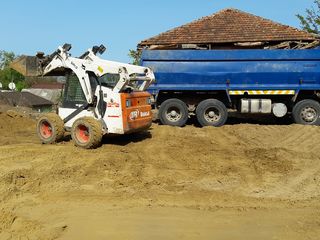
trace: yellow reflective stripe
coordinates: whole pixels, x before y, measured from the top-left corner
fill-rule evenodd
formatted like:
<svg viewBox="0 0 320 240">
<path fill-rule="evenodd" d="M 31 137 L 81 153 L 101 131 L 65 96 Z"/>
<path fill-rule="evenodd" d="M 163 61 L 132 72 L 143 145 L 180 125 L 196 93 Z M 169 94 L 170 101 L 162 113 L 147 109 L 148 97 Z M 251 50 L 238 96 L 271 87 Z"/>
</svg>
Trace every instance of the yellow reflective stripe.
<svg viewBox="0 0 320 240">
<path fill-rule="evenodd" d="M 245 91 L 229 91 L 229 94 L 232 95 L 243 95 Z"/>
<path fill-rule="evenodd" d="M 231 95 L 244 95 L 246 92 L 249 95 L 293 95 L 295 94 L 295 90 L 230 90 L 229 93 Z"/>
</svg>

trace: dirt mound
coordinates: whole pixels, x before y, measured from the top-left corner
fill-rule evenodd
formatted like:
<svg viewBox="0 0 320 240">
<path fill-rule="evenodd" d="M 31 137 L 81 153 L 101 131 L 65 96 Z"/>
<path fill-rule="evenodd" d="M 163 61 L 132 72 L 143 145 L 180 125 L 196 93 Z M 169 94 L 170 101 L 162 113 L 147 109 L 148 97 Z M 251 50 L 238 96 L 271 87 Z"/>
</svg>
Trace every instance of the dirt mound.
<svg viewBox="0 0 320 240">
<path fill-rule="evenodd" d="M 2 113 L 0 111 L 0 145 L 7 145 L 12 144 L 23 143 L 34 142 L 35 130 L 35 121 L 24 115 L 20 113 L 13 110 L 9 110 Z"/>
<path fill-rule="evenodd" d="M 104 144 L 100 148 L 90 151 L 77 148 L 67 138 L 64 142 L 54 145 L 41 145 L 35 134 L 35 121 L 24 117 L 11 117 L 4 113 L 0 115 L 0 206 L 0 239 L 15 239 L 26 236 L 30 239 L 101 239 L 105 238 L 120 239 L 141 239 L 144 233 L 151 238 L 169 238 L 152 225 L 164 230 L 166 225 L 176 238 L 203 239 L 211 239 L 214 235 L 227 239 L 236 237 L 229 234 L 230 227 L 240 234 L 237 239 L 247 238 L 271 239 L 264 229 L 272 229 L 275 239 L 300 239 L 306 236 L 310 239 L 317 239 L 320 227 L 319 209 L 320 189 L 320 159 L 319 155 L 320 137 L 320 128 L 295 125 L 284 126 L 243 124 L 229 125 L 219 128 L 199 128 L 191 126 L 176 128 L 154 124 L 149 132 L 124 136 L 104 138 Z M 188 218 L 197 220 L 197 225 L 187 221 Z M 247 224 L 247 231 L 243 230 L 242 222 Z M 127 230 L 128 235 L 119 233 Z M 103 224 L 110 221 L 108 227 Z M 155 214 L 160 216 L 154 219 Z M 143 229 L 149 229 L 146 233 Z"/>
</svg>

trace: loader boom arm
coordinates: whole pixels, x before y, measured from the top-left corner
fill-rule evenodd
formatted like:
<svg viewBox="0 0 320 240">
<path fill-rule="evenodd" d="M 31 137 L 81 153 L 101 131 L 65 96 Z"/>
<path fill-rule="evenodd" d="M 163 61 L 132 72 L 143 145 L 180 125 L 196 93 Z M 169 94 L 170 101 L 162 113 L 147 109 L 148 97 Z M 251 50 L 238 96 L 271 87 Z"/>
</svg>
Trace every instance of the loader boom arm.
<svg viewBox="0 0 320 240">
<path fill-rule="evenodd" d="M 151 83 L 155 81 L 155 77 L 150 68 L 144 67 L 128 64 L 121 63 L 102 59 L 95 55 L 93 51 L 89 48 L 89 53 L 85 59 L 86 61 L 84 65 L 88 69 L 86 70 L 94 72 L 96 76 L 100 77 L 107 73 L 118 74 L 120 75 L 120 79 L 114 88 L 113 91 L 117 92 L 121 92 L 130 82 L 134 81 L 138 81 L 143 82 L 139 86 L 138 90 L 144 91 L 148 88 Z"/>
<path fill-rule="evenodd" d="M 141 91 L 145 91 L 150 84 L 156 79 L 151 69 L 144 67 L 101 59 L 96 53 L 103 53 L 106 48 L 102 45 L 99 47 L 94 46 L 78 58 L 72 57 L 68 50 L 72 49 L 70 44 L 64 44 L 63 46 L 59 46 L 55 52 L 48 56 L 44 56 L 44 54 L 37 55 L 37 57 L 32 57 L 24 56 L 17 59 L 10 66 L 26 76 L 50 75 L 51 73 L 60 69 L 71 69 L 78 78 L 86 99 L 89 104 L 93 103 L 94 93 L 91 86 L 88 72 L 92 72 L 98 78 L 106 74 L 119 74 L 119 80 L 113 89 L 114 92 L 122 92 L 132 82 L 139 82 L 137 90 Z M 31 62 L 34 64 L 27 64 Z"/>
<path fill-rule="evenodd" d="M 93 92 L 90 83 L 89 77 L 85 70 L 82 66 L 84 60 L 76 58 L 71 57 L 67 49 L 63 48 L 64 47 L 59 47 L 58 50 L 54 56 L 52 56 L 52 59 L 43 70 L 43 75 L 46 75 L 53 71 L 57 69 L 64 68 L 71 69 L 78 78 L 86 99 L 90 105 L 93 101 Z"/>
</svg>

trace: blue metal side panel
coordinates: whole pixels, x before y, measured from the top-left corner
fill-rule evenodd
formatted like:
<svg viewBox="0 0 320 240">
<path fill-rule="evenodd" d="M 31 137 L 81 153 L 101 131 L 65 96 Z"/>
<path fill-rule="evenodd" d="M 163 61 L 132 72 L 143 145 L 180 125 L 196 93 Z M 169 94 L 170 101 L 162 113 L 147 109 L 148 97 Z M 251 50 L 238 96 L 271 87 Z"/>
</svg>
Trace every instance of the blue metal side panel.
<svg viewBox="0 0 320 240">
<path fill-rule="evenodd" d="M 320 50 L 250 50 L 208 51 L 175 50 L 173 51 L 144 51 L 142 55 L 142 65 L 150 67 L 154 70 L 156 77 L 156 83 L 149 88 L 149 91 L 155 93 L 161 90 L 227 90 L 304 90 L 320 90 Z"/>
<path fill-rule="evenodd" d="M 143 60 L 152 61 L 152 60 L 159 61 L 167 61 L 165 60 L 174 61 L 239 61 L 243 61 L 250 60 L 250 61 L 261 60 L 320 60 L 320 49 L 313 49 L 311 50 L 151 50 L 147 50 L 143 51 L 142 58 Z"/>
</svg>

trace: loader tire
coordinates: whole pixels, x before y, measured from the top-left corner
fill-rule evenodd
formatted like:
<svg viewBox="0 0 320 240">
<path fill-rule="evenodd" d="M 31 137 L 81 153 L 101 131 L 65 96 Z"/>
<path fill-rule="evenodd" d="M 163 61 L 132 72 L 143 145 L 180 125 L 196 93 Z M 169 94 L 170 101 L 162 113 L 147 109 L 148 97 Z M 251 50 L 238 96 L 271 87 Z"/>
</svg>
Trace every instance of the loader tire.
<svg viewBox="0 0 320 240">
<path fill-rule="evenodd" d="M 320 125 L 320 103 L 314 100 L 309 99 L 305 99 L 297 103 L 294 107 L 292 111 L 292 115 L 295 123 L 305 125 Z"/>
<path fill-rule="evenodd" d="M 176 126 L 181 127 L 185 125 L 188 119 L 188 109 L 186 104 L 182 101 L 178 99 L 169 99 L 163 102 L 160 107 L 159 112 L 159 116 L 160 122 L 164 125 Z"/>
<path fill-rule="evenodd" d="M 196 113 L 197 119 L 201 126 L 210 126 L 219 127 L 223 125 L 224 125 L 227 120 L 228 116 L 228 112 L 226 107 L 221 101 L 214 99 L 208 99 L 203 101 L 198 105 L 196 109 Z"/>
<path fill-rule="evenodd" d="M 72 127 L 71 134 L 73 140 L 75 145 L 82 148 L 89 149 L 93 149 L 99 147 L 101 144 L 102 138 L 103 136 L 102 127 L 101 123 L 97 120 L 91 117 L 82 117 L 75 121 Z"/>
<path fill-rule="evenodd" d="M 60 141 L 63 139 L 65 130 L 64 129 L 64 123 L 63 121 L 58 114 L 54 113 L 50 113 L 40 116 L 40 117 L 37 123 L 37 134 L 43 144 L 52 144 Z"/>
</svg>

